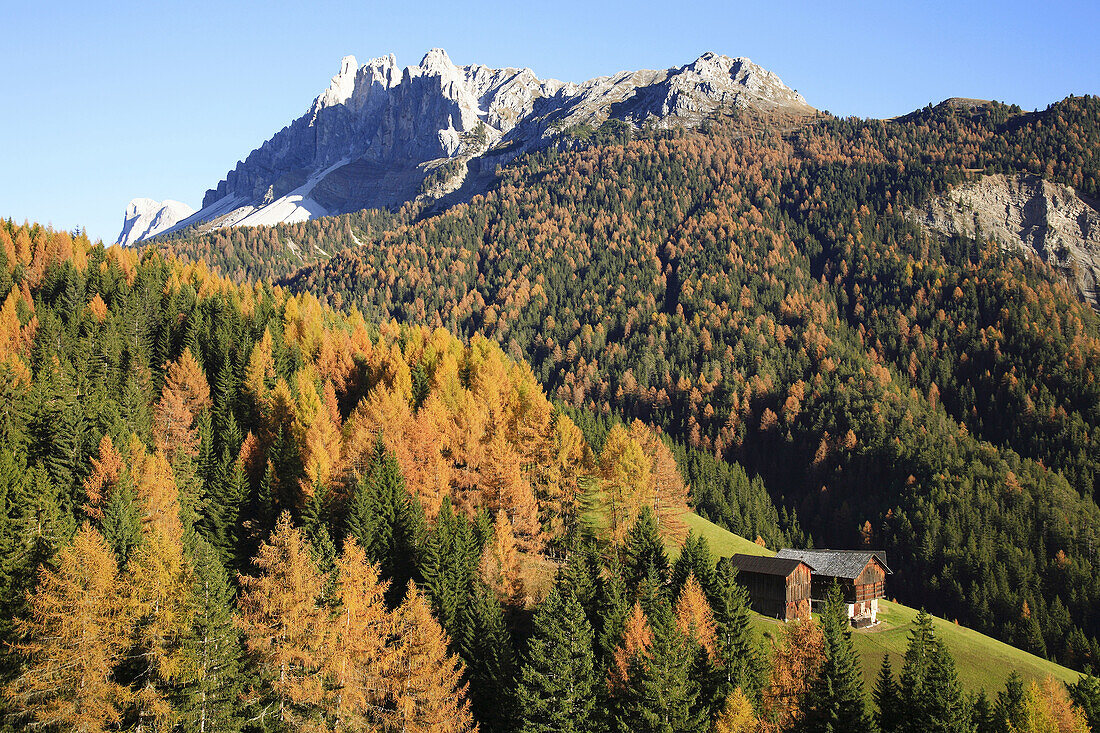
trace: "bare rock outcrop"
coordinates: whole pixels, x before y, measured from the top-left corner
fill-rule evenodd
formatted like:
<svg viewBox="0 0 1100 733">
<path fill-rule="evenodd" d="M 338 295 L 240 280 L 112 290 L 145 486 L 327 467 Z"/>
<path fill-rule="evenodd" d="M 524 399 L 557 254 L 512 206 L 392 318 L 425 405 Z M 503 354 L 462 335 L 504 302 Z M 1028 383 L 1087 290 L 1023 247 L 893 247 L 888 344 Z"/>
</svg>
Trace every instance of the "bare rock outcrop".
<svg viewBox="0 0 1100 733">
<path fill-rule="evenodd" d="M 564 130 L 579 124 L 598 125 L 611 118 L 636 126 L 648 123 L 659 127 L 694 126 L 720 108 L 748 108 L 802 115 L 816 112 L 798 93 L 785 86 L 778 76 L 746 59 L 707 53 L 687 65 L 664 70 L 623 72 L 577 84 L 539 78 L 529 69 L 494 69 L 479 64 L 456 66 L 442 49 L 433 49 L 415 66 L 400 69 L 393 55 L 376 58 L 360 66 L 353 56 L 344 57 L 336 75 L 303 115 L 255 149 L 205 195 L 202 209 L 173 227 L 199 226 L 204 229 L 237 225 L 276 224 L 373 207 L 396 207 L 418 197 L 473 195 L 490 183 L 495 167 L 521 154 L 549 145 Z"/>
<path fill-rule="evenodd" d="M 169 230 L 179 222 L 192 215 L 195 211 L 189 206 L 181 202 L 170 200 L 159 202 L 146 198 L 137 198 L 130 201 L 125 212 L 123 226 L 116 243 L 127 247 L 142 240 Z"/>
<path fill-rule="evenodd" d="M 913 212 L 914 218 L 929 230 L 950 236 L 992 238 L 1006 246 L 1029 252 L 1062 271 L 1087 302 L 1100 308 L 1100 213 L 1096 202 L 1079 196 L 1073 188 L 1048 181 L 1033 175 L 1012 175 L 995 174 L 958 186 L 944 196 L 934 199 L 922 210 Z"/>
</svg>

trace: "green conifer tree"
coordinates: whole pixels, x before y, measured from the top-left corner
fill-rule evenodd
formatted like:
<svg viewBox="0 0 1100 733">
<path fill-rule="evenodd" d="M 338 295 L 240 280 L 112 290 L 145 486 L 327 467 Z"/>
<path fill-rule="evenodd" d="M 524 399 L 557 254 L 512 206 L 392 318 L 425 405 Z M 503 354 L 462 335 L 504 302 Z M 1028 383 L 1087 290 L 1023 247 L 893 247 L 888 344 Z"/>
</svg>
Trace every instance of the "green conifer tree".
<svg viewBox="0 0 1100 733">
<path fill-rule="evenodd" d="M 469 683 L 467 695 L 475 718 L 486 733 L 500 733 L 513 730 L 515 711 L 515 695 L 517 666 L 512 637 L 507 625 L 502 605 L 494 592 L 483 584 L 479 583 L 474 596 L 464 609 L 462 623 L 461 655 L 466 663 L 466 678 Z"/>
<path fill-rule="evenodd" d="M 678 597 L 689 574 L 694 574 L 708 596 L 712 595 L 715 571 L 713 558 L 710 551 L 709 544 L 705 537 L 696 536 L 694 532 L 689 532 L 679 556 L 673 566 L 670 581 L 670 596 Z"/>
<path fill-rule="evenodd" d="M 752 635 L 751 624 L 752 614 L 749 608 L 749 598 L 747 589 L 737 581 L 737 568 L 727 557 L 718 562 L 714 575 L 713 593 L 709 598 L 715 621 L 718 663 L 717 678 L 713 684 L 714 694 L 717 700 L 723 700 L 737 688 L 741 688 L 744 694 L 754 700 L 763 682 L 764 674 L 764 663 Z"/>
<path fill-rule="evenodd" d="M 828 594 L 824 611 L 821 616 L 822 631 L 825 644 L 825 658 L 817 678 L 812 682 L 808 691 L 802 726 L 807 733 L 836 733 L 860 730 L 866 726 L 863 679 L 857 656 L 852 645 L 851 633 L 843 596 L 839 586 L 834 584 Z"/>
<path fill-rule="evenodd" d="M 102 531 L 103 538 L 114 553 L 119 566 L 124 568 L 132 552 L 141 543 L 141 519 L 128 481 L 124 478 L 116 489 L 112 491 L 103 510 Z"/>
<path fill-rule="evenodd" d="M 612 692 L 612 730 L 622 733 L 689 733 L 705 728 L 709 709 L 699 704 L 700 686 L 692 674 L 694 670 L 692 645 L 677 628 L 668 600 L 651 592 L 641 600 L 652 634 L 652 641 L 647 647 L 630 655 L 626 661 L 625 684 Z M 652 586 L 652 579 L 643 582 L 643 589 Z"/>
<path fill-rule="evenodd" d="M 656 521 L 651 509 L 647 506 L 642 510 L 627 536 L 623 550 L 623 567 L 628 589 L 634 593 L 638 590 L 646 578 L 650 576 L 651 568 L 662 586 L 667 582 L 669 573 L 669 560 L 663 542 L 658 533 Z"/>
<path fill-rule="evenodd" d="M 899 688 L 893 673 L 889 654 L 885 654 L 871 695 L 877 707 L 874 717 L 880 733 L 893 733 L 897 730 L 900 723 L 901 712 L 899 708 Z"/>
<path fill-rule="evenodd" d="M 534 619 L 534 630 L 520 674 L 517 689 L 518 729 L 521 733 L 586 733 L 594 730 L 594 708 L 599 687 L 593 651 L 593 633 L 582 607 L 573 594 L 559 585 L 555 587 L 539 607 Z"/>
<path fill-rule="evenodd" d="M 186 672 L 179 693 L 178 710 L 180 726 L 199 733 L 226 731 L 232 733 L 241 729 L 245 723 L 241 714 L 241 701 L 243 690 L 243 656 L 239 633 L 234 620 L 234 591 L 220 560 L 220 553 L 200 538 L 193 551 L 194 575 L 192 602 L 195 614 L 190 632 L 184 642 L 185 653 L 187 657 Z"/>
</svg>

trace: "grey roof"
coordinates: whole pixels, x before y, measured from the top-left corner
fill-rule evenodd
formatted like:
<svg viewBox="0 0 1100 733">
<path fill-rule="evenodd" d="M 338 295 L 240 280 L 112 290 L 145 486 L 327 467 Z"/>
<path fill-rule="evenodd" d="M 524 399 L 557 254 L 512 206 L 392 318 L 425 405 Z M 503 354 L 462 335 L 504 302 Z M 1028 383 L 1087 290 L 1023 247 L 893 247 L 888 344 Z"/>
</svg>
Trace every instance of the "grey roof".
<svg viewBox="0 0 1100 733">
<path fill-rule="evenodd" d="M 887 564 L 885 551 L 871 550 L 805 550 L 781 549 L 777 555 L 778 558 L 798 560 L 804 561 L 812 568 L 814 573 L 822 576 L 855 579 L 866 567 L 873 557 L 883 566 L 887 574 L 893 574 Z"/>
<path fill-rule="evenodd" d="M 735 554 L 729 558 L 740 572 L 782 576 L 787 577 L 800 565 L 805 564 L 799 559 L 793 559 L 739 554 Z"/>
</svg>

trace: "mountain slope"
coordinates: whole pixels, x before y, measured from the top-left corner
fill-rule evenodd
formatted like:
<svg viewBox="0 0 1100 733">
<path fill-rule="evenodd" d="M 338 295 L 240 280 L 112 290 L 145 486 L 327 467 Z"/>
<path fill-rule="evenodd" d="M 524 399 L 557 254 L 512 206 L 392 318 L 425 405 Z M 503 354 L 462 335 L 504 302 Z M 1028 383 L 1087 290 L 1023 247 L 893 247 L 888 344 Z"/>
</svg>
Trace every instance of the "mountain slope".
<svg viewBox="0 0 1100 733">
<path fill-rule="evenodd" d="M 1064 682 L 1076 682 L 1081 675 L 1066 667 L 1026 652 L 981 633 L 935 616 L 933 620 L 935 631 L 946 643 L 956 663 L 960 679 L 966 691 L 975 692 L 983 688 L 991 694 L 1003 688 L 1009 673 L 1014 669 L 1027 681 L 1034 680 L 1040 682 L 1049 676 Z M 853 629 L 853 641 L 859 656 L 867 691 L 872 688 L 884 656 L 889 653 L 896 672 L 900 668 L 918 610 L 893 601 L 882 600 L 878 616 L 880 623 L 873 628 Z M 736 553 L 774 555 L 771 551 L 711 523 L 691 512 L 684 519 L 691 531 L 707 539 L 714 557 L 725 557 Z M 781 622 L 754 613 L 753 620 L 756 630 L 768 635 L 773 634 Z"/>
<path fill-rule="evenodd" d="M 933 617 L 934 630 L 945 642 L 954 659 L 959 678 L 965 690 L 972 693 L 984 688 L 991 697 L 1003 688 L 1010 673 L 1015 669 L 1027 681 L 1041 682 L 1049 676 L 1066 683 L 1076 682 L 1082 675 L 1066 667 L 1026 652 L 966 627 L 938 617 Z M 880 601 L 879 624 L 870 628 L 853 630 L 853 644 L 858 654 L 867 692 L 872 689 L 884 656 L 889 654 L 895 673 L 900 669 L 918 610 L 893 601 Z M 767 636 L 773 634 L 782 622 L 754 614 L 753 621 L 756 629 Z"/>
<path fill-rule="evenodd" d="M 128 246 L 170 230 L 179 222 L 191 216 L 195 211 L 189 206 L 181 202 L 170 200 L 159 202 L 146 198 L 132 199 L 128 205 L 124 217 L 123 227 L 115 243 L 124 246 Z"/>
<path fill-rule="evenodd" d="M 529 69 L 494 69 L 480 65 L 456 66 L 442 49 L 431 49 L 418 65 L 400 69 L 393 55 L 377 58 L 361 66 L 348 55 L 326 90 L 316 98 L 308 111 L 247 156 L 214 188 L 205 193 L 202 209 L 173 228 L 269 225 L 370 208 L 396 208 L 422 194 L 440 195 L 462 188 L 464 199 L 483 191 L 494 176 L 495 168 L 526 152 L 542 148 L 571 127 L 598 126 L 611 118 L 635 127 L 650 123 L 658 127 L 695 126 L 718 108 L 750 108 L 785 114 L 806 115 L 816 111 L 772 73 L 747 60 L 708 53 L 679 68 L 625 72 L 576 84 L 540 79 Z M 434 191 L 424 183 L 430 178 L 441 185 Z"/>
<path fill-rule="evenodd" d="M 299 273 L 285 284 L 354 306 L 380 321 L 397 316 L 485 334 L 525 357 L 562 402 L 657 423 L 679 440 L 734 461 L 764 478 L 784 522 L 794 512 L 817 545 L 856 546 L 868 533 L 910 569 L 895 584 L 897 596 L 1036 652 L 1082 665 L 1100 653 L 1096 564 L 1100 538 L 1095 440 L 1100 433 L 1100 322 L 1052 269 L 981 241 L 930 236 L 905 213 L 962 180 L 973 170 L 1030 172 L 1035 160 L 1066 160 L 1048 174 L 1090 192 L 1098 179 L 1092 148 L 1100 133 L 1100 102 L 1076 97 L 1033 116 L 996 104 L 982 116 L 944 107 L 894 122 L 820 119 L 784 130 L 748 114 L 712 121 L 705 134 L 647 135 L 633 142 L 529 156 L 502 170 L 502 183 L 481 199 L 382 233 L 374 242 Z M 740 507 L 731 502 L 707 515 L 732 527 Z M 1063 146 L 1081 154 L 1057 157 Z"/>
</svg>

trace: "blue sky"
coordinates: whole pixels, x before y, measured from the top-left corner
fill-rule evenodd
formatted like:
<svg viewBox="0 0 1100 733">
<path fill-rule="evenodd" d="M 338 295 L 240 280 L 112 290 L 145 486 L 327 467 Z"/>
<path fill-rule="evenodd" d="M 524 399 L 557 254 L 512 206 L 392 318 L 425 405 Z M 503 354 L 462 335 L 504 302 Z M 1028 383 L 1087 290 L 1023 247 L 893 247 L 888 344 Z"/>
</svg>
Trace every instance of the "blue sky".
<svg viewBox="0 0 1100 733">
<path fill-rule="evenodd" d="M 306 110 L 348 53 L 362 61 L 393 51 L 401 66 L 415 64 L 429 47 L 444 47 L 455 62 L 530 67 L 541 76 L 576 81 L 624 69 L 669 67 L 688 63 L 704 51 L 747 56 L 776 73 L 815 106 L 840 115 L 893 116 L 950 96 L 993 98 L 1038 109 L 1069 94 L 1100 93 L 1100 2 L 1017 2 L 774 2 L 747 4 L 724 0 L 659 4 L 635 2 L 324 2 L 93 2 L 5 3 L 0 59 L 0 216 L 51 223 L 58 228 L 86 227 L 92 237 L 113 241 L 121 226 L 123 210 L 131 197 L 173 198 L 198 207 L 204 193 L 253 148 Z"/>
</svg>

